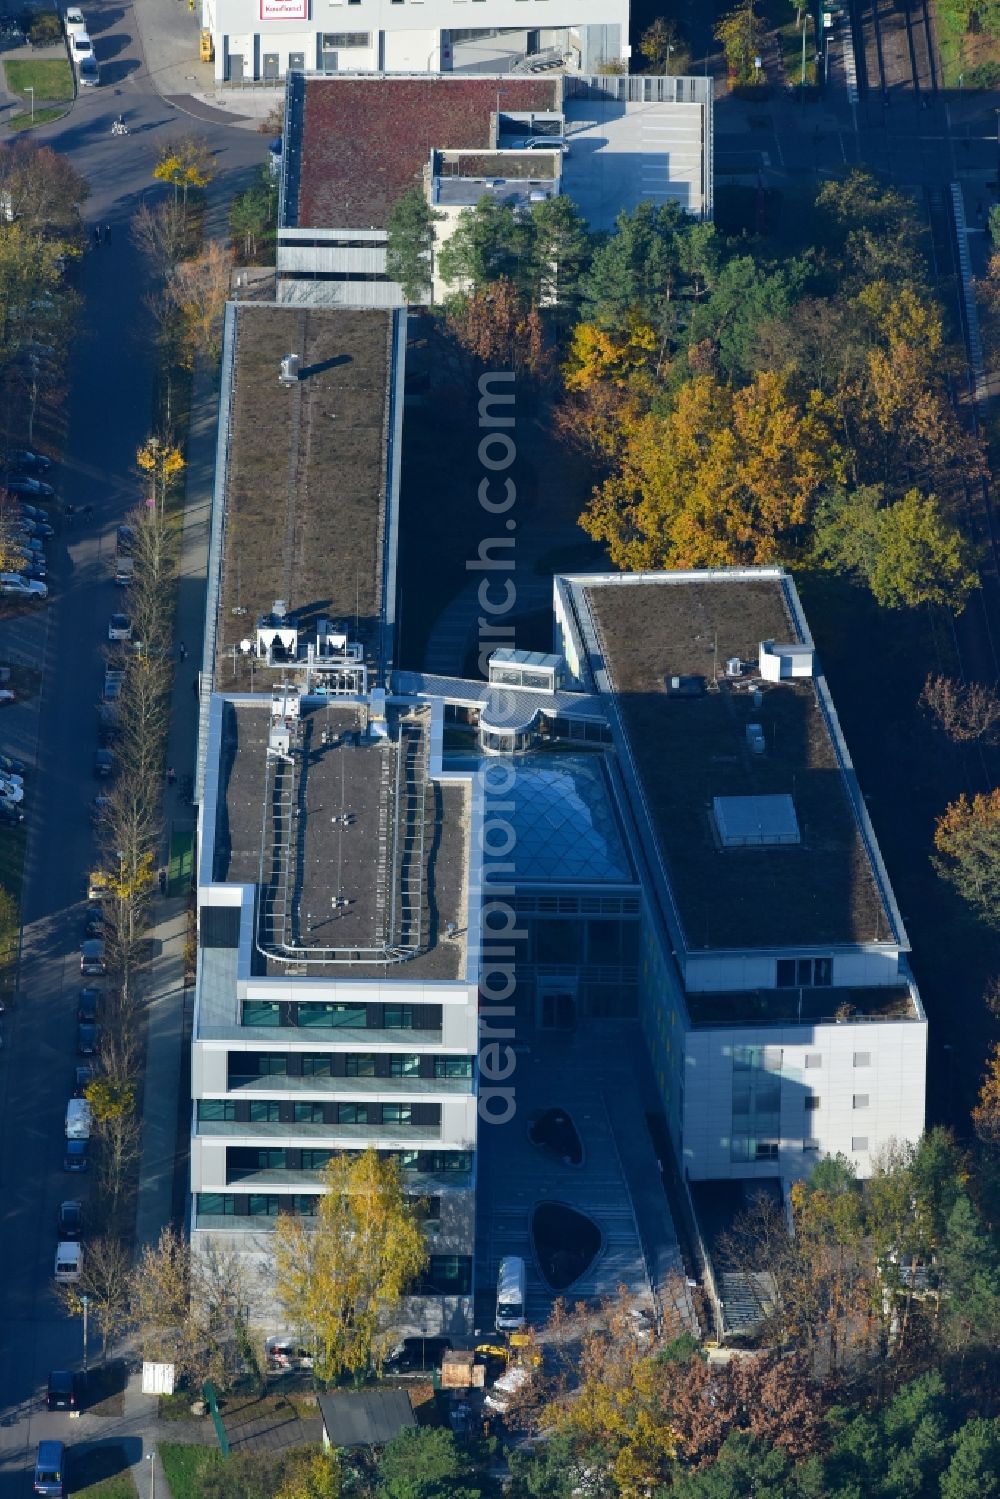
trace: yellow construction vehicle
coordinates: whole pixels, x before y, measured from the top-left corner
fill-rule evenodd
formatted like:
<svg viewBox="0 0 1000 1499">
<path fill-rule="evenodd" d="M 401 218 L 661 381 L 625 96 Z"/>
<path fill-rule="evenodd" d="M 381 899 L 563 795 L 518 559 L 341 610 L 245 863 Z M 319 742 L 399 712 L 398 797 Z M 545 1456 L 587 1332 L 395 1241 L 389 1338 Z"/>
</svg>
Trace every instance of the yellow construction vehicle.
<svg viewBox="0 0 1000 1499">
<path fill-rule="evenodd" d="M 201 62 L 210 62 L 214 61 L 214 47 L 211 30 L 207 28 L 203 28 L 200 33 L 200 49 L 199 54 Z"/>
</svg>

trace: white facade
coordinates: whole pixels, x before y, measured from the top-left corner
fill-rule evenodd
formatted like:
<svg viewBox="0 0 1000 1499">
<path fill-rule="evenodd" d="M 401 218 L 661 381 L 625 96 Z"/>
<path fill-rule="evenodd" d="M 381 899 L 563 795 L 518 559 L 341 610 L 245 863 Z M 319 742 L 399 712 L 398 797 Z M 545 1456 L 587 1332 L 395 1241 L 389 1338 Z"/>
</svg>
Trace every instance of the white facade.
<svg viewBox="0 0 1000 1499">
<path fill-rule="evenodd" d="M 774 1177 L 792 1180 L 807 1175 L 820 1156 L 844 1155 L 862 1178 L 869 1176 L 877 1153 L 892 1141 L 916 1141 L 924 1129 L 926 1026 L 920 1019 L 819 1025 L 695 1029 L 687 1032 L 683 1056 L 683 1113 L 681 1162 L 691 1180 Z"/>
<path fill-rule="evenodd" d="M 628 57 L 629 0 L 493 0 L 326 0 L 202 0 L 202 25 L 213 33 L 217 83 L 252 80 L 282 81 L 288 72 L 374 72 L 431 73 L 457 71 L 506 72 L 529 54 L 553 55 L 578 71 L 595 72 L 603 63 L 620 61 Z"/>
<path fill-rule="evenodd" d="M 353 977 L 351 967 L 263 975 L 255 971 L 256 887 L 213 879 L 219 798 L 225 796 L 223 716 L 227 700 L 219 693 L 212 700 L 205 756 L 205 789 L 200 809 L 198 885 L 199 945 L 192 1042 L 191 1233 L 194 1252 L 224 1247 L 242 1252 L 262 1291 L 257 1316 L 278 1316 L 269 1299 L 268 1227 L 278 1211 L 309 1212 L 323 1188 L 321 1154 L 374 1148 L 400 1155 L 405 1188 L 431 1206 L 426 1228 L 431 1276 L 453 1261 L 467 1281 L 456 1294 L 428 1294 L 407 1298 L 397 1318 L 401 1333 L 448 1333 L 462 1338 L 471 1330 L 477 1124 L 478 983 L 480 924 L 478 901 L 472 902 L 462 936 L 458 977 L 448 980 L 411 977 L 407 962 L 385 965 L 380 977 Z M 470 795 L 461 836 L 468 852 L 466 889 L 480 886 L 476 805 Z M 442 708 L 432 709 L 430 773 L 435 779 L 465 785 L 470 777 L 441 773 Z M 337 1019 L 315 1026 L 309 1021 L 310 1006 L 338 1006 Z"/>
</svg>

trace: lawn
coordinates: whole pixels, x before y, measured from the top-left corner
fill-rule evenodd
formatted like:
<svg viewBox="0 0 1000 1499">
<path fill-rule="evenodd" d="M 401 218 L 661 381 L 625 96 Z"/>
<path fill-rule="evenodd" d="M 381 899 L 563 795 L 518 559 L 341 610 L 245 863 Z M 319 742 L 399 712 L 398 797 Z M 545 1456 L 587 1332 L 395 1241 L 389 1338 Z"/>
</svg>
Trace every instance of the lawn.
<svg viewBox="0 0 1000 1499">
<path fill-rule="evenodd" d="M 992 89 L 1000 85 L 1000 39 L 984 32 L 972 33 L 966 30 L 960 18 L 949 12 L 947 7 L 941 6 L 935 11 L 934 22 L 941 72 L 940 83 L 944 88 Z"/>
<path fill-rule="evenodd" d="M 33 88 L 37 103 L 46 102 L 55 103 L 72 101 L 74 96 L 73 80 L 69 62 L 61 59 L 31 60 L 9 60 L 3 64 L 9 91 L 27 98 L 28 91 Z M 36 109 L 35 114 L 37 120 L 41 111 Z"/>
<path fill-rule="evenodd" d="M 775 30 L 777 40 L 782 52 L 786 85 L 790 88 L 799 88 L 802 82 L 802 32 L 798 18 L 798 11 L 792 0 L 765 0 L 764 12 L 767 24 Z M 811 10 L 806 15 L 805 86 L 816 85 L 815 38 L 815 26 Z"/>
<path fill-rule="evenodd" d="M 74 1499 L 136 1499 L 137 1491 L 130 1472 L 124 1450 L 118 1444 L 92 1448 L 74 1460 L 70 1474 Z"/>
<path fill-rule="evenodd" d="M 158 1450 L 168 1482 L 171 1499 L 201 1499 L 202 1489 L 201 1478 L 206 1469 L 220 1465 L 222 1461 L 221 1455 L 216 1448 L 170 1443 L 160 1443 Z"/>
<path fill-rule="evenodd" d="M 11 131 L 21 131 L 50 122 L 60 118 L 67 113 L 66 108 L 59 106 L 36 109 L 33 115 L 29 112 L 24 112 L 8 117 L 8 126 Z"/>
</svg>

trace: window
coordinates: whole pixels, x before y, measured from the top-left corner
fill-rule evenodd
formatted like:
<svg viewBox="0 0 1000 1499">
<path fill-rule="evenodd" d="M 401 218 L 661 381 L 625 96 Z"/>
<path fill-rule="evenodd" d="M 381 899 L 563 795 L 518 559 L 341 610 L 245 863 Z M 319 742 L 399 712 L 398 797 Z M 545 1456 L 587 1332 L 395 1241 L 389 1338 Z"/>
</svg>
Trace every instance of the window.
<svg viewBox="0 0 1000 1499">
<path fill-rule="evenodd" d="M 746 1162 L 750 1160 L 750 1142 L 749 1137 L 743 1135 L 731 1137 L 730 1148 L 731 1162 Z"/>
<path fill-rule="evenodd" d="M 223 1215 L 230 1216 L 235 1215 L 235 1198 L 232 1194 L 212 1193 L 198 1193 L 196 1199 L 197 1211 L 199 1215 Z"/>
<path fill-rule="evenodd" d="M 352 32 L 322 34 L 322 50 L 330 50 L 360 48 L 368 48 L 371 43 L 370 33 Z"/>
<path fill-rule="evenodd" d="M 367 1019 L 366 1006 L 326 1003 L 307 1003 L 303 1002 L 298 1005 L 298 1025 L 302 1028 L 338 1028 L 342 1027 L 365 1028 Z"/>
<path fill-rule="evenodd" d="M 432 1255 L 415 1288 L 418 1294 L 465 1295 L 471 1292 L 471 1257 L 458 1255 Z"/>
<path fill-rule="evenodd" d="M 317 1102 L 297 1103 L 294 1106 L 293 1114 L 295 1123 L 313 1123 L 320 1124 L 324 1123 L 324 1104 Z"/>
<path fill-rule="evenodd" d="M 369 1106 L 365 1103 L 341 1103 L 338 1107 L 338 1124 L 357 1124 L 366 1125 L 369 1121 Z"/>
<path fill-rule="evenodd" d="M 275 1100 L 251 1100 L 249 1115 L 251 1122 L 280 1122 L 280 1103 Z"/>
<path fill-rule="evenodd" d="M 241 1061 L 245 1064 L 248 1073 L 254 1073 L 259 1076 L 283 1076 L 287 1074 L 287 1057 L 283 1054 L 274 1054 L 259 1053 L 248 1054 L 243 1058 L 233 1058 L 233 1064 L 238 1068 Z"/>
<path fill-rule="evenodd" d="M 391 1006 L 385 1005 L 383 1012 L 383 1024 L 386 1029 L 395 1028 L 413 1029 L 413 1006 Z"/>
<path fill-rule="evenodd" d="M 783 1064 L 783 1049 L 779 1047 L 767 1046 L 763 1048 L 763 1066 L 765 1071 L 772 1072 L 780 1072 Z"/>
<path fill-rule="evenodd" d="M 375 1077 L 376 1058 L 374 1054 L 351 1054 L 345 1058 L 345 1072 L 347 1077 Z"/>
<path fill-rule="evenodd" d="M 274 1027 L 280 1026 L 280 1007 L 278 1003 L 248 1000 L 243 1002 L 242 1009 L 242 1022 L 244 1026 Z"/>
<path fill-rule="evenodd" d="M 819 1148 L 819 1140 L 811 1139 L 805 1139 L 802 1146 L 803 1152 L 818 1152 Z"/>
<path fill-rule="evenodd" d="M 301 1150 L 301 1169 L 306 1170 L 322 1170 L 328 1163 L 332 1156 L 333 1152 L 329 1150 L 318 1150 Z"/>
<path fill-rule="evenodd" d="M 733 1092 L 732 1111 L 734 1116 L 742 1116 L 749 1115 L 751 1108 L 751 1089 L 749 1083 L 743 1084 L 734 1084 Z"/>
<path fill-rule="evenodd" d="M 419 1076 L 421 1059 L 418 1054 L 393 1054 L 389 1059 L 390 1066 L 389 1073 L 390 1077 L 400 1077 Z"/>
<path fill-rule="evenodd" d="M 396 1124 L 409 1125 L 411 1121 L 412 1110 L 410 1104 L 384 1104 L 382 1110 L 382 1119 L 384 1124 Z"/>
<path fill-rule="evenodd" d="M 207 1100 L 203 1099 L 198 1101 L 197 1110 L 198 1122 L 236 1121 L 236 1106 L 235 1101 L 227 1100 Z"/>
<path fill-rule="evenodd" d="M 806 1053 L 804 1067 L 808 1069 L 817 1068 L 821 1068 L 822 1064 L 822 1055 L 819 1053 Z"/>
<path fill-rule="evenodd" d="M 868 1150 L 868 1137 L 859 1137 L 852 1137 L 852 1152 L 863 1152 Z"/>
<path fill-rule="evenodd" d="M 420 1169 L 420 1164 L 419 1153 L 416 1151 L 402 1151 L 398 1153 L 398 1158 L 401 1170 L 406 1171 L 416 1171 Z"/>
<path fill-rule="evenodd" d="M 250 1216 L 258 1216 L 277 1217 L 280 1211 L 283 1199 L 276 1194 L 251 1194 L 248 1203 L 248 1212 Z"/>
<path fill-rule="evenodd" d="M 328 1077 L 332 1075 L 332 1060 L 330 1054 L 304 1054 L 302 1058 L 302 1077 Z"/>
<path fill-rule="evenodd" d="M 867 1067 L 871 1066 L 871 1053 L 866 1051 L 854 1052 L 853 1061 L 854 1068 Z"/>
<path fill-rule="evenodd" d="M 832 958 L 808 958 L 792 959 L 777 959 L 776 966 L 776 988 L 801 987 L 824 987 L 832 984 Z"/>
<path fill-rule="evenodd" d="M 778 1142 L 775 1140 L 760 1140 L 755 1143 L 754 1158 L 759 1161 L 777 1161 L 778 1157 Z"/>
<path fill-rule="evenodd" d="M 295 1194 L 291 1199 L 294 1211 L 298 1216 L 312 1217 L 316 1215 L 319 1198 L 312 1194 Z"/>
<path fill-rule="evenodd" d="M 426 1165 L 425 1169 L 432 1171 L 461 1171 L 468 1172 L 471 1168 L 472 1160 L 470 1152 L 458 1151 L 454 1152 L 432 1152 Z"/>
<path fill-rule="evenodd" d="M 285 1168 L 286 1161 L 284 1148 L 236 1147 L 227 1151 L 227 1165 L 230 1171 L 241 1174 L 265 1170 L 281 1170 Z"/>
<path fill-rule="evenodd" d="M 472 1058 L 467 1056 L 452 1057 L 448 1056 L 435 1056 L 435 1078 L 472 1078 Z"/>
<path fill-rule="evenodd" d="M 817 1111 L 821 1105 L 821 1101 L 816 1095 L 810 1095 L 805 1098 L 805 1107 L 806 1111 Z"/>
<path fill-rule="evenodd" d="M 733 1052 L 733 1064 L 734 1070 L 749 1070 L 760 1066 L 761 1054 L 761 1048 L 749 1046 L 735 1046 Z"/>
<path fill-rule="evenodd" d="M 870 1095 L 858 1093 L 853 1095 L 853 1107 L 855 1110 L 868 1108 L 870 1103 Z"/>
</svg>

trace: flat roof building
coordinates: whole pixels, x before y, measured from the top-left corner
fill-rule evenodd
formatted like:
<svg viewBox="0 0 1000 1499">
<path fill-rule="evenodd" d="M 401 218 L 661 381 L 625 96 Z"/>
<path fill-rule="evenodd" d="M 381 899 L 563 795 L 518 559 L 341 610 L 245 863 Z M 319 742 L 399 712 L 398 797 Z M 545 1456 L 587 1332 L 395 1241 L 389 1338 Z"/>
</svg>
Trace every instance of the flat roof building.
<svg viewBox="0 0 1000 1499">
<path fill-rule="evenodd" d="M 477 870 L 470 777 L 441 770 L 441 705 L 413 704 L 385 692 L 394 643 L 396 519 L 404 344 L 398 317 L 390 313 L 230 305 L 226 321 L 222 421 L 212 529 L 199 765 L 198 953 L 192 1045 L 191 1234 L 195 1252 L 236 1248 L 259 1267 L 264 1306 L 270 1279 L 267 1230 L 280 1212 L 314 1216 L 331 1154 L 373 1147 L 398 1157 L 408 1192 L 422 1201 L 431 1258 L 426 1274 L 399 1314 L 403 1329 L 464 1335 L 470 1328 L 475 1189 L 478 908 L 468 895 Z"/>
</svg>

